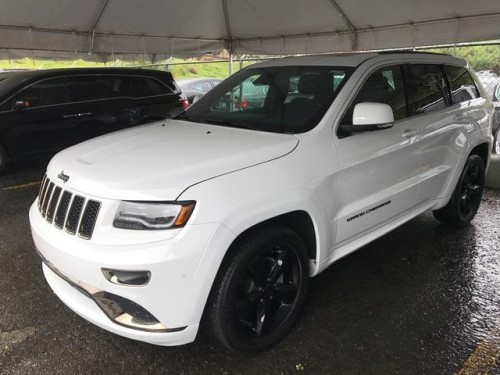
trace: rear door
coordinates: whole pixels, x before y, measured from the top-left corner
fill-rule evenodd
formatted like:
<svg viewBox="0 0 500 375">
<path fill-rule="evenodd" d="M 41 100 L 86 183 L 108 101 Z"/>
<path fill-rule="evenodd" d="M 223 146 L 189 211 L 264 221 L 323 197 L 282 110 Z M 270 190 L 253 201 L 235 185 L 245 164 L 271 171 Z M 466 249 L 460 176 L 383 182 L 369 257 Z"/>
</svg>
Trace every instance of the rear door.
<svg viewBox="0 0 500 375">
<path fill-rule="evenodd" d="M 370 73 L 343 116 L 340 124 L 352 124 L 352 116 L 355 104 L 363 102 L 385 103 L 391 106 L 395 120 L 394 126 L 388 129 L 349 134 L 344 134 L 338 129 L 337 146 L 340 170 L 337 176 L 332 198 L 337 204 L 336 216 L 333 220 L 336 231 L 336 242 L 338 247 L 377 228 L 412 210 L 418 203 L 417 199 L 421 158 L 419 136 L 412 119 L 407 117 L 407 112 L 402 68 L 399 64 L 380 68 Z"/>
<path fill-rule="evenodd" d="M 420 133 L 421 153 L 422 160 L 421 171 L 421 183 L 419 191 L 419 202 L 426 202 L 442 197 L 453 176 L 458 174 L 455 171 L 467 150 L 467 134 L 477 128 L 477 121 L 487 121 L 483 108 L 484 99 L 479 98 L 478 91 L 468 71 L 463 67 L 432 64 L 415 64 L 405 64 L 405 75 L 408 86 L 408 105 L 409 113 Z"/>
</svg>

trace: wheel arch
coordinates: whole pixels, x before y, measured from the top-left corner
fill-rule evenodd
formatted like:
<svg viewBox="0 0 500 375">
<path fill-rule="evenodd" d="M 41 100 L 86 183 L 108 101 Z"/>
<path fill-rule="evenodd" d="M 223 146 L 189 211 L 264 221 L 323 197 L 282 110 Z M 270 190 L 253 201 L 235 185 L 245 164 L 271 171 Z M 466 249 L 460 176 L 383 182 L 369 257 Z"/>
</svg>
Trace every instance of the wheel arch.
<svg viewBox="0 0 500 375">
<path fill-rule="evenodd" d="M 484 163 L 486 169 L 488 165 L 490 158 L 490 152 L 489 145 L 487 142 L 483 142 L 474 147 L 471 151 L 469 155 L 469 156 L 475 154 L 479 156 L 480 156 Z"/>
<path fill-rule="evenodd" d="M 317 237 L 314 223 L 309 213 L 303 210 L 297 210 L 281 214 L 257 223 L 251 226 L 238 234 L 227 250 L 225 257 L 247 237 L 252 235 L 262 229 L 271 226 L 284 226 L 296 232 L 303 241 L 306 247 L 309 259 L 315 261 L 317 258 L 318 251 L 317 246 Z"/>
</svg>

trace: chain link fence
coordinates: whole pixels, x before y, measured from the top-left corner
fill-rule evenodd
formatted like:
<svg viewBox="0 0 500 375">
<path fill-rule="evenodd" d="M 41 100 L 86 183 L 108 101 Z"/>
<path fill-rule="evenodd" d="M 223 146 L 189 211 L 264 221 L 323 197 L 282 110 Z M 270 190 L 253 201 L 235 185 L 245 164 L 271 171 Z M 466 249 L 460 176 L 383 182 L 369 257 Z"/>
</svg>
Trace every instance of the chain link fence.
<svg viewBox="0 0 500 375">
<path fill-rule="evenodd" d="M 279 58 L 284 56 L 233 56 L 231 61 L 227 53 L 219 56 L 207 55 L 199 58 L 183 59 L 172 59 L 152 64 L 142 61 L 129 62 L 119 61 L 103 64 L 78 60 L 73 62 L 44 61 L 25 59 L 18 60 L 0 61 L 0 67 L 6 70 L 29 69 L 42 69 L 60 67 L 109 66 L 117 66 L 138 67 L 170 71 L 176 81 L 207 78 L 220 80 L 227 78 L 230 74 L 250 65 L 271 59 Z M 448 54 L 466 59 L 475 71 L 486 90 L 492 99 L 500 99 L 500 90 L 499 86 L 500 80 L 500 41 L 481 44 L 470 44 L 451 47 L 429 48 L 414 48 L 413 50 Z"/>
<path fill-rule="evenodd" d="M 140 65 L 141 67 L 171 71 L 176 81 L 210 78 L 217 79 L 225 79 L 231 74 L 253 64 L 285 56 L 253 56 L 245 55 L 243 56 L 234 56 L 231 62 L 228 56 L 220 58 L 209 56 L 191 59 L 166 61 L 158 64 Z M 476 72 L 491 99 L 500 99 L 500 42 L 496 43 L 481 45 L 463 45 L 451 47 L 427 48 L 414 48 L 415 51 L 421 51 L 447 54 L 467 60 L 472 67 Z"/>
</svg>

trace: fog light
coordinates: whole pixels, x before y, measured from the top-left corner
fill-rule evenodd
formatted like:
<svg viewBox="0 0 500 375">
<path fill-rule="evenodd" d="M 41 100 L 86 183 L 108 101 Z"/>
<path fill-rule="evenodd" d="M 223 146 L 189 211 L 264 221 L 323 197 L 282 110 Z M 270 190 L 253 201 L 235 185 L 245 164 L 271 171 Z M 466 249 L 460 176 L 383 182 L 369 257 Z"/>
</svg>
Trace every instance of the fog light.
<svg viewBox="0 0 500 375">
<path fill-rule="evenodd" d="M 106 269 L 101 269 L 106 279 L 112 283 L 119 285 L 139 286 L 143 286 L 147 284 L 151 277 L 151 271 L 129 271 Z"/>
</svg>

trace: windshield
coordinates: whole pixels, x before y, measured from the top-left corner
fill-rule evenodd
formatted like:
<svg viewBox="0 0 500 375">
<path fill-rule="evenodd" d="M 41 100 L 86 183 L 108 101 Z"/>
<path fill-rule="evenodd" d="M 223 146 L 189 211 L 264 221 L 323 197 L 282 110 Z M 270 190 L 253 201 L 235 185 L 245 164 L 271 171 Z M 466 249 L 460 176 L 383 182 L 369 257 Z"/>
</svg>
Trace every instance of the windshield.
<svg viewBox="0 0 500 375">
<path fill-rule="evenodd" d="M 282 67 L 247 68 L 237 73 L 221 83 L 192 106 L 179 118 L 195 122 L 250 129 L 261 131 L 281 133 L 303 133 L 315 127 L 321 119 L 354 69 L 342 67 L 308 66 L 286 66 Z"/>
</svg>

